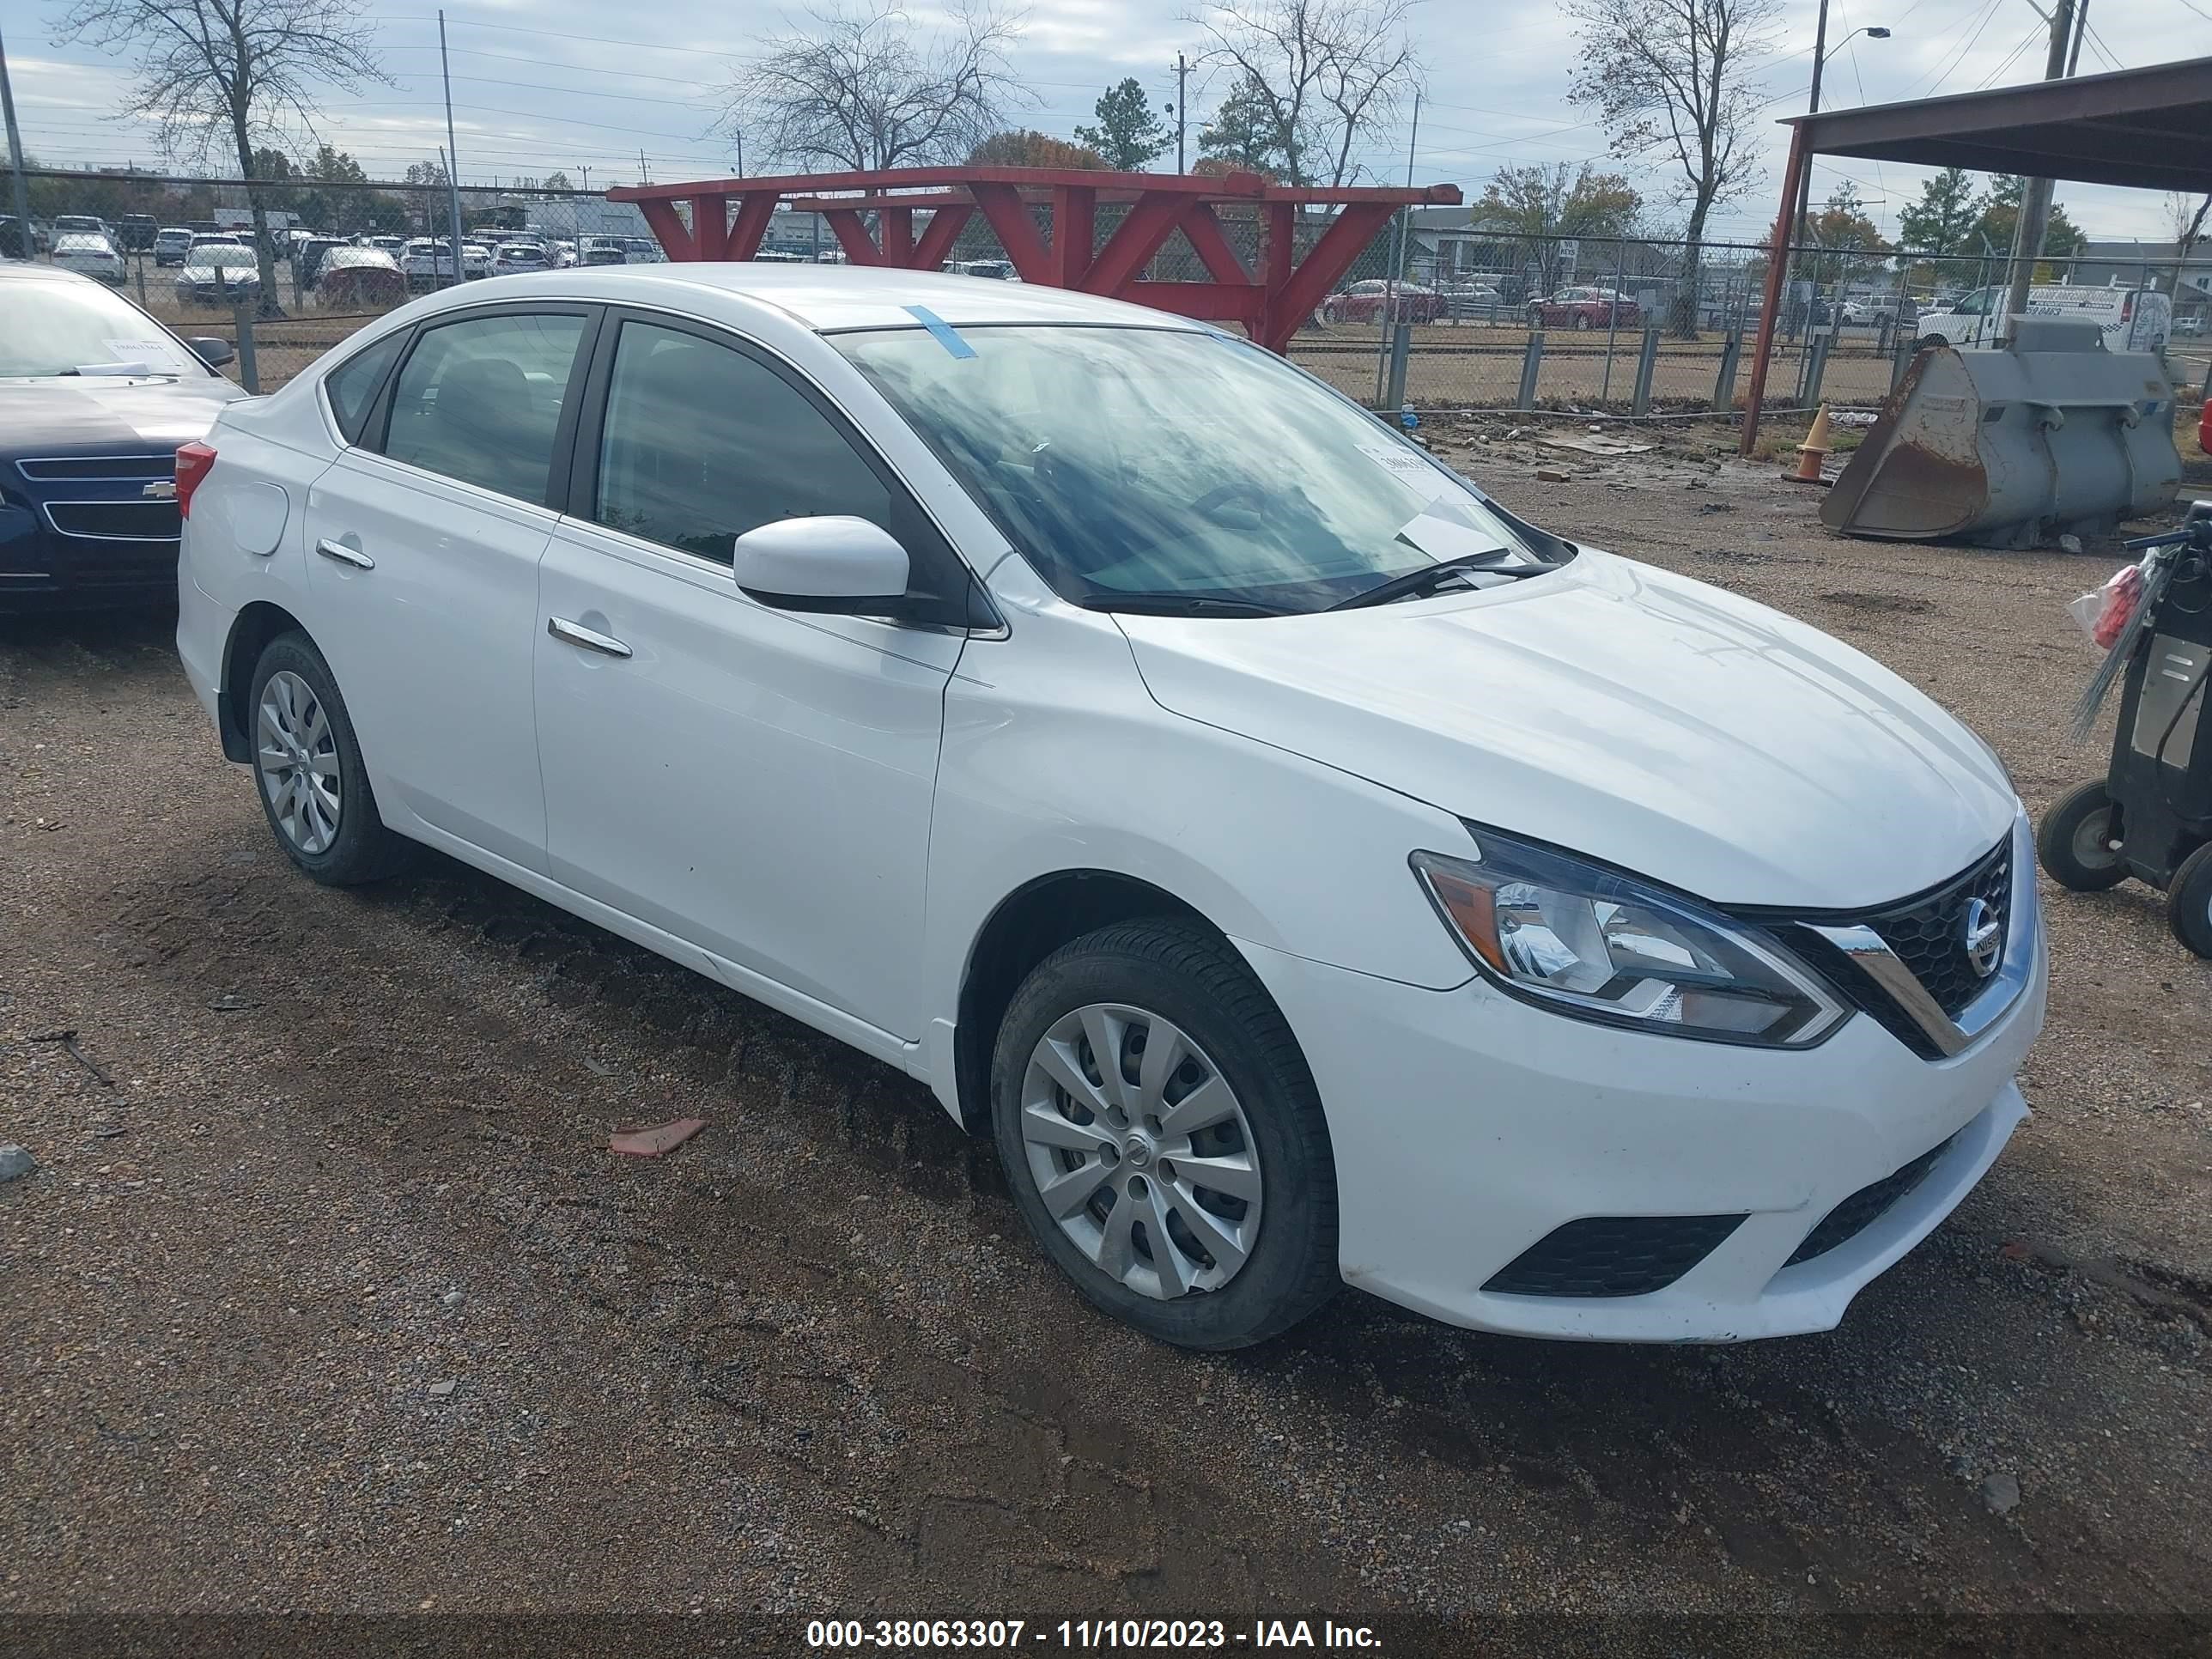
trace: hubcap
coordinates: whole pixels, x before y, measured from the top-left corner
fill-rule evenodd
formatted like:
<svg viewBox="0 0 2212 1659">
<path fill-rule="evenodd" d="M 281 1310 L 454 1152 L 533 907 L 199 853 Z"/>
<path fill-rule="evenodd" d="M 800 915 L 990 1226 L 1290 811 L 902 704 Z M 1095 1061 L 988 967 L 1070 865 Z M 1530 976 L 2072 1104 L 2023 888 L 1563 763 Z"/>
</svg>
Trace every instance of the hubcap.
<svg viewBox="0 0 2212 1659">
<path fill-rule="evenodd" d="M 258 706 L 257 723 L 257 773 L 280 832 L 301 852 L 312 855 L 326 852 L 335 841 L 342 815 L 342 780 L 334 733 L 319 699 L 301 676 L 281 670 L 267 681 Z"/>
<path fill-rule="evenodd" d="M 2112 816 L 2110 808 L 2090 814 L 2077 825 L 2073 839 L 2072 851 L 2077 861 L 2086 867 L 2094 869 L 2108 868 L 2117 862 L 2119 850 L 2112 837 Z"/>
<path fill-rule="evenodd" d="M 1241 1270 L 1255 1246 L 1261 1215 L 1261 1175 L 1249 1124 L 1231 1085 L 1195 1042 L 1168 1020 L 1134 1006 L 1099 1003 L 1074 1010 L 1053 1024 L 1034 1049 L 1023 1084 L 1021 1123 L 1029 1175 L 1064 1234 L 1100 1269 L 1131 1290 L 1160 1300 L 1222 1288 Z"/>
</svg>

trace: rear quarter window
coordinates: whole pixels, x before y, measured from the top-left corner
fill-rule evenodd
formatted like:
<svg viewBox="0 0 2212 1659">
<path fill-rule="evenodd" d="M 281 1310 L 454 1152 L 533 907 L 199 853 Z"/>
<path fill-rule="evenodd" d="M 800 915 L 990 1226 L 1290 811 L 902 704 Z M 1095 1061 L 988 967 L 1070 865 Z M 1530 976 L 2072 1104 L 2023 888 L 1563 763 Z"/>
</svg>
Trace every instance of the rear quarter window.
<svg viewBox="0 0 2212 1659">
<path fill-rule="evenodd" d="M 324 380 L 324 390 L 333 417 L 348 444 L 358 444 L 377 393 L 406 338 L 406 331 L 403 329 L 370 345 L 328 373 Z"/>
</svg>

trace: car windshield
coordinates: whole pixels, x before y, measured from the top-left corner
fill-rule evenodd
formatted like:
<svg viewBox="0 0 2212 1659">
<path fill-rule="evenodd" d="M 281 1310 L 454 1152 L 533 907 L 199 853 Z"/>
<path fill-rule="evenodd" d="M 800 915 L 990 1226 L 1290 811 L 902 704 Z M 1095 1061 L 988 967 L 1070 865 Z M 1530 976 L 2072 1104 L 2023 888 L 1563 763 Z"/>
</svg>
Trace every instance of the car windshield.
<svg viewBox="0 0 2212 1659">
<path fill-rule="evenodd" d="M 185 346 L 149 318 L 96 283 L 78 276 L 64 281 L 10 283 L 0 288 L 0 378 L 63 376 L 87 368 L 125 362 L 143 364 L 155 374 L 198 378 L 209 373 Z"/>
<path fill-rule="evenodd" d="M 193 266 L 212 268 L 244 268 L 256 265 L 257 258 L 252 250 L 234 244 L 203 246 L 192 250 L 191 262 Z"/>
<path fill-rule="evenodd" d="M 1502 550 L 1534 562 L 1519 538 L 1471 489 L 1354 405 L 1262 349 L 1210 331 L 1062 325 L 945 328 L 864 331 L 834 337 L 838 348 L 865 373 L 1062 598 L 1097 609 L 1173 605 L 1255 612 L 1316 611 L 1437 562 Z"/>
</svg>

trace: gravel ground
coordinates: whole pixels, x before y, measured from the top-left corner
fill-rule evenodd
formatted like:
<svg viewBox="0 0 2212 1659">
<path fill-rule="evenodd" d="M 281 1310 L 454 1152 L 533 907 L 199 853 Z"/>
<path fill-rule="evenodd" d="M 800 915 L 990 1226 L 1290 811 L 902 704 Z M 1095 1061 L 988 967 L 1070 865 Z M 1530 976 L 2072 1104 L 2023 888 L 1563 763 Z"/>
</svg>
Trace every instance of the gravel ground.
<svg viewBox="0 0 2212 1659">
<path fill-rule="evenodd" d="M 2211 1224 L 2212 968 L 2180 951 L 2148 892 L 2046 896 L 2055 945 L 2051 1022 L 2022 1079 L 2036 1115 L 1964 1207 L 1825 1335 L 1723 1349 L 1585 1347 L 1471 1336 L 1347 1294 L 1291 1339 L 1243 1356 L 1194 1358 L 1151 1345 L 1088 1313 L 1024 1238 L 995 1164 L 915 1084 L 672 965 L 448 862 L 368 891 L 326 892 L 291 872 L 185 687 L 161 618 L 0 623 L 0 872 L 9 925 L 0 981 L 3 1129 L 40 1167 L 0 1187 L 0 1341 L 11 1432 L 0 1528 L 0 1613 L 551 1613 L 532 1651 L 745 1629 L 749 1645 L 796 1645 L 810 1616 L 1168 1616 L 1378 1620 L 1395 1651 L 2180 1650 L 2212 1612 Z M 2113 561 L 1845 543 L 1819 529 L 1811 497 L 1719 458 L 1725 434 L 1539 482 L 1562 459 L 1495 422 L 1437 435 L 1512 507 L 1546 524 L 1751 593 L 1842 635 L 1911 677 L 1994 741 L 2035 807 L 2102 763 L 2058 735 L 2094 659 L 2060 608 Z M 609 1157 L 608 1130 L 699 1112 L 713 1127 L 664 1161 Z M 85 1627 L 13 1624 L 70 1651 Z"/>
</svg>

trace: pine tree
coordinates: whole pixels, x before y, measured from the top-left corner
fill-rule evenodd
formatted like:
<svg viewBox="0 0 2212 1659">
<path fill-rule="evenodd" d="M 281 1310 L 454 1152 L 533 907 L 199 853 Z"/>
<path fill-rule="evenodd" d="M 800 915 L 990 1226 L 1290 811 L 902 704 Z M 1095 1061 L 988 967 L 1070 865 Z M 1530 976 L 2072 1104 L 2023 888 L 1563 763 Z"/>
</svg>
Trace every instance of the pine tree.
<svg viewBox="0 0 2212 1659">
<path fill-rule="evenodd" d="M 1125 171 L 1140 170 L 1171 147 L 1172 141 L 1158 114 L 1152 109 L 1138 80 L 1129 76 L 1102 94 L 1093 107 L 1099 125 L 1078 126 L 1074 131 L 1075 140 L 1103 155 L 1108 167 Z"/>
</svg>

